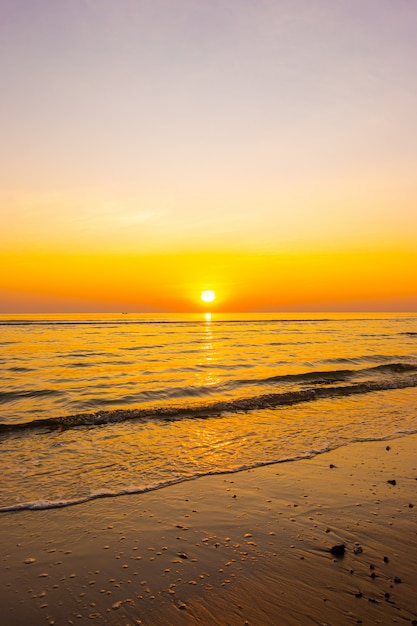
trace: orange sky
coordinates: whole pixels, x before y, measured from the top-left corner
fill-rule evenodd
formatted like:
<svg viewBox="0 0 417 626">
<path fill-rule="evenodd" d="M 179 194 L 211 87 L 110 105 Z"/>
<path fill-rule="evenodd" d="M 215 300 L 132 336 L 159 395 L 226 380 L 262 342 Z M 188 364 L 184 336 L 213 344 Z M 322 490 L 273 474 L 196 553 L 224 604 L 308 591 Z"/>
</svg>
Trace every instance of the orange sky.
<svg viewBox="0 0 417 626">
<path fill-rule="evenodd" d="M 3 117 L 5 121 L 0 158 L 0 312 L 131 311 L 192 311 L 205 309 L 198 296 L 203 288 L 217 291 L 213 311 L 302 310 L 417 310 L 417 176 L 417 71 L 417 14 L 412 3 L 369 0 L 294 0 L 266 1 L 158 0 L 102 0 L 98 3 L 35 0 L 26 4 L 3 0 L 0 24 Z"/>
<path fill-rule="evenodd" d="M 366 252 L 362 251 L 271 255 L 273 254 L 200 253 L 141 255 L 28 254 L 3 256 L 2 265 L 4 272 L 2 281 L 4 302 L 10 301 L 11 307 L 4 307 L 4 312 L 18 310 L 23 312 L 66 311 L 161 311 L 180 312 L 208 310 L 223 312 L 231 311 L 330 310 L 416 310 L 415 285 L 409 268 L 416 268 L 417 254 L 398 251 L 388 252 Z M 203 289 L 213 289 L 216 293 L 216 302 L 208 306 L 199 300 Z"/>
</svg>

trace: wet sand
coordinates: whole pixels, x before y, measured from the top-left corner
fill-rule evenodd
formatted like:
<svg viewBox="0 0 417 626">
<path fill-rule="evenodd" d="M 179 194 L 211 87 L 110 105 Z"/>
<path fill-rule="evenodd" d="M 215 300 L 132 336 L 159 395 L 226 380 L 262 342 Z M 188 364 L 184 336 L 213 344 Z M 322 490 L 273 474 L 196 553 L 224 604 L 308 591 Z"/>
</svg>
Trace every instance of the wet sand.
<svg viewBox="0 0 417 626">
<path fill-rule="evenodd" d="M 63 509 L 6 513 L 0 515 L 1 557 L 1 622 L 7 626 L 84 624 L 115 625 L 241 625 L 368 624 L 417 623 L 417 435 L 412 435 L 389 441 L 357 443 L 311 459 L 279 464 L 233 474 L 205 477 L 149 493 L 103 499 Z M 333 555 L 330 548 L 344 544 L 345 555 Z"/>
</svg>

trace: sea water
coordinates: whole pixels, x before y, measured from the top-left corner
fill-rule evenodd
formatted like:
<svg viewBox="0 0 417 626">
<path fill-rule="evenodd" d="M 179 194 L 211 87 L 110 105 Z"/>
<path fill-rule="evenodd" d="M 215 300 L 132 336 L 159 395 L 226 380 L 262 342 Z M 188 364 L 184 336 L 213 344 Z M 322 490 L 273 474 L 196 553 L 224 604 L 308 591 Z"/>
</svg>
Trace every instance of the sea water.
<svg viewBox="0 0 417 626">
<path fill-rule="evenodd" d="M 246 468 L 309 457 L 353 441 L 384 439 L 417 431 L 417 314 L 276 314 L 213 315 L 0 315 L 0 510 L 39 509 L 75 504 L 94 498 L 146 491 L 207 474 L 236 471 Z"/>
</svg>

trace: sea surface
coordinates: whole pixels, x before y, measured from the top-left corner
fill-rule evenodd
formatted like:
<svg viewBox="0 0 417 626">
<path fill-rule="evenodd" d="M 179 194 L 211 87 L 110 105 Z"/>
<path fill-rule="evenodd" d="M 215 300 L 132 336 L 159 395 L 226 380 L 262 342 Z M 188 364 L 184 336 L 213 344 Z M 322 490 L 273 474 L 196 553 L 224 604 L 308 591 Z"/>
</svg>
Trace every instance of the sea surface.
<svg viewBox="0 0 417 626">
<path fill-rule="evenodd" d="M 207 474 L 238 471 L 242 469 L 310 457 L 353 441 L 383 439 L 417 432 L 417 313 L 389 314 L 300 314 L 204 315 L 0 315 L 0 511 L 50 508 L 76 504 L 90 499 L 151 490 Z"/>
</svg>

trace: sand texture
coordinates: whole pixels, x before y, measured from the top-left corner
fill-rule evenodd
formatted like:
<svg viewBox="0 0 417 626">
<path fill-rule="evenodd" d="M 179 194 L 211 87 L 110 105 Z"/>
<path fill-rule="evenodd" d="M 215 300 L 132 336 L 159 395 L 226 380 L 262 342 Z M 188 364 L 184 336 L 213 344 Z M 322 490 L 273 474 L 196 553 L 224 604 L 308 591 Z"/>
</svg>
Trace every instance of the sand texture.
<svg viewBox="0 0 417 626">
<path fill-rule="evenodd" d="M 411 435 L 389 441 L 356 443 L 307 460 L 278 464 L 233 474 L 210 476 L 147 493 L 99 500 L 63 509 L 1 514 L 1 622 L 4 626 L 87 624 L 135 625 L 272 625 L 417 624 L 417 435 Z M 331 554 L 332 546 L 344 545 L 344 555 Z"/>
</svg>

